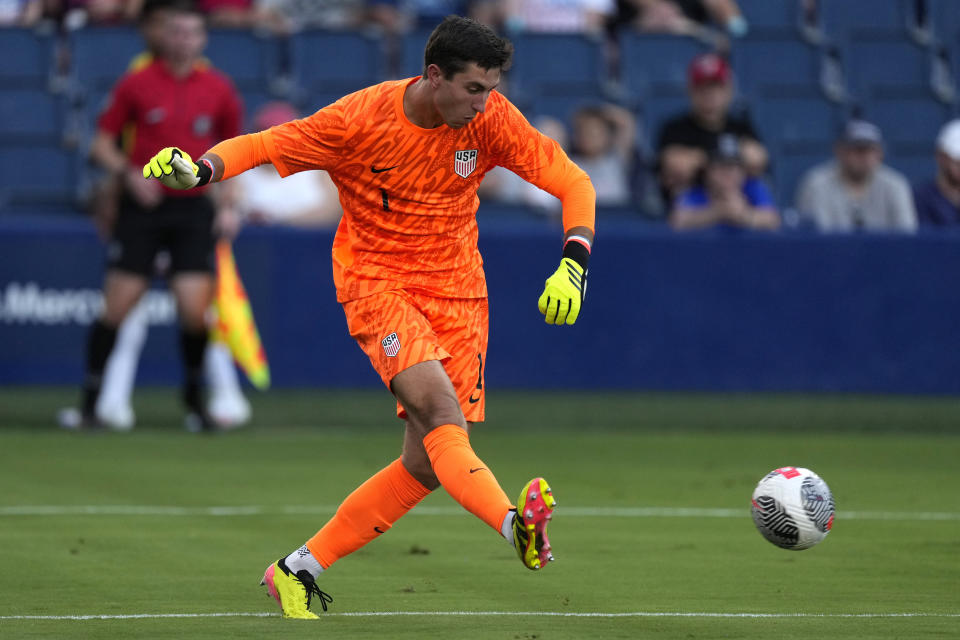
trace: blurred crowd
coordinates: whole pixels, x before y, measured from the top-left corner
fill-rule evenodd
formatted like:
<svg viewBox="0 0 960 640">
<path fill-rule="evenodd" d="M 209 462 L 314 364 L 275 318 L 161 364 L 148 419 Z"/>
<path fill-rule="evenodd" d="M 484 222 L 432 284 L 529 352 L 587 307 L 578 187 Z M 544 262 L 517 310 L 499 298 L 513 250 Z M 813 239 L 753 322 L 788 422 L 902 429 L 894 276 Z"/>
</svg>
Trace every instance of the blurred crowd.
<svg viewBox="0 0 960 640">
<path fill-rule="evenodd" d="M 600 32 L 625 27 L 648 31 L 716 37 L 723 33 L 736 37 L 746 33 L 748 25 L 734 0 L 197 0 L 196 5 L 208 16 L 210 26 L 265 29 L 278 33 L 288 33 L 307 28 L 349 28 L 380 27 L 395 33 L 420 26 L 432 28 L 447 14 L 467 15 L 505 31 L 566 32 Z M 69 28 L 77 28 L 87 24 L 119 24 L 136 22 L 148 0 L 0 0 L 0 24 L 33 25 L 43 20 L 55 21 Z"/>
<path fill-rule="evenodd" d="M 712 43 L 712 51 L 690 59 L 687 71 L 687 106 L 641 137 L 634 112 L 622 106 L 603 101 L 579 107 L 567 123 L 553 117 L 532 116 L 535 126 L 558 142 L 590 176 L 596 188 L 599 206 L 634 209 L 653 220 L 664 220 L 677 230 L 711 227 L 772 230 L 786 224 L 828 232 L 864 229 L 911 233 L 921 225 L 960 224 L 960 122 L 949 123 L 936 141 L 936 174 L 912 187 L 904 176 L 884 163 L 884 132 L 872 122 L 851 118 L 837 133 L 833 148 L 822 148 L 822 164 L 808 169 L 795 194 L 780 193 L 778 199 L 791 215 L 783 217 L 766 182 L 774 159 L 748 115 L 750 106 L 736 92 L 736 79 L 725 51 L 731 40 L 747 34 L 751 25 L 735 0 L 196 0 L 210 27 L 264 30 L 285 35 L 307 28 L 376 29 L 388 34 L 431 27 L 444 15 L 461 12 L 505 31 L 609 34 L 624 29 L 687 35 Z M 46 20 L 67 30 L 90 24 L 137 23 L 152 51 L 165 0 L 0 0 L 0 22 L 27 25 Z M 270 211 L 282 203 L 288 210 L 300 201 L 276 197 L 276 177 L 265 172 L 252 172 L 242 186 L 246 220 L 256 222 L 292 219 L 333 224 L 337 218 L 337 201 L 331 185 L 321 179 L 304 185 L 303 211 Z M 559 202 L 506 171 L 492 171 L 480 190 L 485 201 L 525 205 L 547 216 L 559 214 Z M 299 115 L 292 104 L 270 103 L 250 119 L 259 129 Z M 509 74 L 501 87 L 509 95 Z M 804 0 L 800 5 L 815 7 L 815 0 Z"/>
</svg>

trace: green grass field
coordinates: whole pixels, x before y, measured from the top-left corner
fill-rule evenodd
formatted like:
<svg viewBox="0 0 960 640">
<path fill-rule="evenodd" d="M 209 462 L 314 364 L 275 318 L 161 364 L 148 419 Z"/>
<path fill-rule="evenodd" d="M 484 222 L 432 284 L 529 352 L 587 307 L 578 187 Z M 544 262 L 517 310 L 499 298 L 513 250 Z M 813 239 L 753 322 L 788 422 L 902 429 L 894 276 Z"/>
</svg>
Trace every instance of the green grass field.
<svg viewBox="0 0 960 640">
<path fill-rule="evenodd" d="M 6 572 L 0 587 L 0 637 L 167 638 L 310 636 L 337 638 L 794 638 L 957 638 L 960 633 L 960 406 L 956 399 L 765 395 L 491 393 L 487 424 L 473 434 L 474 447 L 512 495 L 534 474 L 548 477 L 560 504 L 550 533 L 558 561 L 537 573 L 523 569 L 510 546 L 439 490 L 376 542 L 338 563 L 321 577 L 321 587 L 335 597 L 329 614 L 314 622 L 284 620 L 258 583 L 264 567 L 311 536 L 350 490 L 398 454 L 401 431 L 387 392 L 276 392 L 254 396 L 255 422 L 242 432 L 202 437 L 183 432 L 173 390 L 146 390 L 135 397 L 140 424 L 132 434 L 71 434 L 51 427 L 56 408 L 75 399 L 75 390 L 0 389 L 0 561 Z M 757 481 L 770 469 L 785 465 L 810 466 L 830 484 L 839 507 L 834 530 L 819 547 L 801 552 L 779 550 L 761 538 L 749 517 L 749 497 Z M 163 615 L 75 620 L 61 616 L 134 616 Z M 759 617 L 702 614 L 773 614 Z"/>
</svg>

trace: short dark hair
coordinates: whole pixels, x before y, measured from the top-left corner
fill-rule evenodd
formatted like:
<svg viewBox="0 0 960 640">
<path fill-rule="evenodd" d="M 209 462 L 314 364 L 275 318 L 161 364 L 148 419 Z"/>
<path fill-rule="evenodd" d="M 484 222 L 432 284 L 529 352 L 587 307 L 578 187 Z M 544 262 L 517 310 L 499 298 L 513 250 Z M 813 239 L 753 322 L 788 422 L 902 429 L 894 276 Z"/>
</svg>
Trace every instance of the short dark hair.
<svg viewBox="0 0 960 640">
<path fill-rule="evenodd" d="M 500 37 L 489 27 L 471 19 L 450 14 L 432 31 L 425 48 L 423 73 L 426 77 L 427 69 L 431 64 L 436 64 L 447 79 L 464 70 L 470 62 L 474 62 L 480 67 L 487 70 L 497 68 L 506 71 L 510 66 L 514 46 L 506 39 Z"/>
</svg>

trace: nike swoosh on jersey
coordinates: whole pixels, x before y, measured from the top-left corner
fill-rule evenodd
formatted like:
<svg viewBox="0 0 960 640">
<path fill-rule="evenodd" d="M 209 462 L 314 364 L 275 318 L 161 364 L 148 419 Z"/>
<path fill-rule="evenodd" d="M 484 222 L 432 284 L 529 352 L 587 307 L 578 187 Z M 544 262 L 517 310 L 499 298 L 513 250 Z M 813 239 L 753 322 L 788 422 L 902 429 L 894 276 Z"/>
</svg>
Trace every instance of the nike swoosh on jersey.
<svg viewBox="0 0 960 640">
<path fill-rule="evenodd" d="M 396 168 L 400 166 L 401 165 L 395 165 L 390 167 L 382 168 L 377 168 L 371 165 L 370 169 L 372 173 L 380 173 L 388 171 Z"/>
</svg>

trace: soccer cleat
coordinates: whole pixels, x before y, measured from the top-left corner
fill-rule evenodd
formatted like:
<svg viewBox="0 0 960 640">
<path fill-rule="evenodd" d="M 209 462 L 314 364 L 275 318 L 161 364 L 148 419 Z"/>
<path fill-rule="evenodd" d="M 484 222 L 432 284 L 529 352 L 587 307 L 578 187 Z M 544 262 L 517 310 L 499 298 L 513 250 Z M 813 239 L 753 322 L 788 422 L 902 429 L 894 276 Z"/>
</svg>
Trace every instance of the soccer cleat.
<svg viewBox="0 0 960 640">
<path fill-rule="evenodd" d="M 537 570 L 554 560 L 546 529 L 557 503 L 545 479 L 538 477 L 530 481 L 523 489 L 517 503 L 517 514 L 513 523 L 514 544 L 520 558 L 528 569 Z"/>
<path fill-rule="evenodd" d="M 102 431 L 105 427 L 96 416 L 87 415 L 77 408 L 70 407 L 58 410 L 57 417 L 57 423 L 60 428 L 73 431 Z"/>
<path fill-rule="evenodd" d="M 243 426 L 250 420 L 251 414 L 250 404 L 240 392 L 220 392 L 214 391 L 207 404 L 207 413 L 220 430 L 232 430 Z"/>
<path fill-rule="evenodd" d="M 219 431 L 218 425 L 213 420 L 205 411 L 190 411 L 185 415 L 184 422 L 184 426 L 187 431 L 193 433 L 211 433 Z"/>
<path fill-rule="evenodd" d="M 293 575 L 286 565 L 283 558 L 267 567 L 260 584 L 267 586 L 269 593 L 279 604 L 284 618 L 307 619 L 312 619 L 320 617 L 309 610 L 312 596 L 317 595 L 324 611 L 327 611 L 327 604 L 333 601 L 332 597 L 319 589 L 311 574 L 307 570 L 302 570 Z"/>
</svg>

